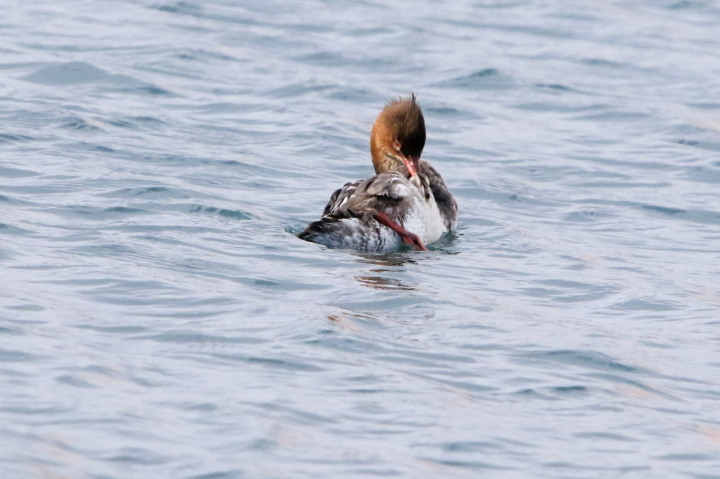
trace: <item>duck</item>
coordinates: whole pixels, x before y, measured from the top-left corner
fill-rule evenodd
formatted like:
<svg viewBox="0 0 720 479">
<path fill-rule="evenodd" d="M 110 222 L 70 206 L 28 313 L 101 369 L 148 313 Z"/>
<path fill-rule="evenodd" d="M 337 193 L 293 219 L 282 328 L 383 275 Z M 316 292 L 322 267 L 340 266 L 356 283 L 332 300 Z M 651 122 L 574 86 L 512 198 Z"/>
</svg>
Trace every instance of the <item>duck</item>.
<svg viewBox="0 0 720 479">
<path fill-rule="evenodd" d="M 457 224 L 458 205 L 438 171 L 426 160 L 421 158 L 426 139 L 425 119 L 414 93 L 410 97 L 391 99 L 378 115 L 371 129 L 370 149 L 375 175 L 369 178 L 347 183 L 332 194 L 324 209 L 320 219 L 311 223 L 298 235 L 300 239 L 324 245 L 331 248 L 349 249 L 364 252 L 386 252 L 409 247 L 416 250 L 427 251 L 427 245 L 436 241 L 445 233 L 453 230 Z"/>
</svg>

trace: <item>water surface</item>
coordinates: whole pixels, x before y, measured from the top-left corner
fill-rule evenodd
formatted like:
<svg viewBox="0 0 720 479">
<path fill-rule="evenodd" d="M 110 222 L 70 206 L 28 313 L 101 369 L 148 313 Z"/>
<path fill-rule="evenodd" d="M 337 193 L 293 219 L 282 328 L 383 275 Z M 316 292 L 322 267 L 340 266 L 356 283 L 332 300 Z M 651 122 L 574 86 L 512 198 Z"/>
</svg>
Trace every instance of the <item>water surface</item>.
<svg viewBox="0 0 720 479">
<path fill-rule="evenodd" d="M 720 478 L 720 272 L 720 5 L 715 1 L 549 2 L 327 2 L 139 1 L 24 2 L 3 9 L 0 90 L 0 391 L 0 475 L 4 478 L 111 478 L 524 477 L 545 478 L 658 477 Z M 461 206 L 458 232 L 426 253 L 406 251 L 385 255 L 363 255 L 299 241 L 293 234 L 318 217 L 331 192 L 345 182 L 371 175 L 367 138 L 371 124 L 388 97 L 417 93 L 429 131 L 424 155 L 441 171 Z"/>
</svg>

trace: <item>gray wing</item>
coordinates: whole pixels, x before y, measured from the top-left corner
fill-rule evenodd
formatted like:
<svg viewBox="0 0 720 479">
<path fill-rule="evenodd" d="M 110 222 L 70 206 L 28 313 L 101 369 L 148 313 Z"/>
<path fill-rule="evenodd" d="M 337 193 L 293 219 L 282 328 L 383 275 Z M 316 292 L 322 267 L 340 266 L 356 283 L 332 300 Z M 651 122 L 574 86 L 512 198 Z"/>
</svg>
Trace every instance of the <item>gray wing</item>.
<svg viewBox="0 0 720 479">
<path fill-rule="evenodd" d="M 354 195 L 357 188 L 364 180 L 358 180 L 354 182 L 349 182 L 332 194 L 330 199 L 324 208 L 322 216 L 324 216 L 341 210 L 347 203 L 350 198 Z"/>
<path fill-rule="evenodd" d="M 382 205 L 387 202 L 394 203 L 410 195 L 416 189 L 408 180 L 398 173 L 383 173 L 367 179 L 348 183 L 333 193 L 323 212 L 323 216 L 331 215 L 346 210 L 353 210 L 359 212 L 367 209 L 378 210 L 382 209 Z"/>
<path fill-rule="evenodd" d="M 363 250 L 382 248 L 386 240 L 381 233 L 382 226 L 375 220 L 375 214 L 380 211 L 391 211 L 402 203 L 409 195 L 421 195 L 415 186 L 399 173 L 384 173 L 365 180 L 348 183 L 333 193 L 325 208 L 321 219 L 309 224 L 305 230 L 297 236 L 301 239 L 327 245 L 331 247 L 348 247 Z"/>
</svg>

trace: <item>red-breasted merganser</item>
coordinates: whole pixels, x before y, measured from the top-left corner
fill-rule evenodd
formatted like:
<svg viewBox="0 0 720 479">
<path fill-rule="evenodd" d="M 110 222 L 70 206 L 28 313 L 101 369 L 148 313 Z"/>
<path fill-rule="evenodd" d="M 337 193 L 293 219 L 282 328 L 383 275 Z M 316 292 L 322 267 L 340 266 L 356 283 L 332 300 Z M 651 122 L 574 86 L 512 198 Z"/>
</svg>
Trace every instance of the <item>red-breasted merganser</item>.
<svg viewBox="0 0 720 479">
<path fill-rule="evenodd" d="M 405 244 L 419 250 L 427 250 L 425 245 L 435 242 L 446 232 L 452 230 L 456 223 L 458 206 L 440 174 L 426 161 L 419 159 L 425 144 L 426 134 L 423 114 L 414 94 L 409 98 L 391 100 L 378 116 L 372 128 L 370 144 L 372 159 L 376 175 L 370 178 L 348 183 L 333 193 L 325 208 L 321 219 L 310 224 L 298 237 L 302 239 L 333 247 L 377 252 L 395 250 Z"/>
</svg>

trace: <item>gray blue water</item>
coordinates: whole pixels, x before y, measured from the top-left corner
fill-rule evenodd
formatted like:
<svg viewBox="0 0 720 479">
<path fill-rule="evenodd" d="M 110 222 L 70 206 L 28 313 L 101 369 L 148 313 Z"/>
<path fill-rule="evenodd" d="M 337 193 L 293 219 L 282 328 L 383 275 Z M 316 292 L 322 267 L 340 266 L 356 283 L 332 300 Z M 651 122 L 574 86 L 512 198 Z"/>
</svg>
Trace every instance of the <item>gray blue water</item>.
<svg viewBox="0 0 720 479">
<path fill-rule="evenodd" d="M 720 2 L 666 0 L 534 2 L 523 0 L 437 2 L 313 1 L 292 2 L 40 0 L 3 5 L 0 29 L 0 477 L 53 479 L 200 478 L 720 478 Z M 334 188 L 372 173 L 367 144 L 370 126 L 386 100 L 413 91 L 424 108 L 429 137 L 424 154 L 441 171 L 461 206 L 458 232 L 429 251 L 370 255 L 328 249 L 293 236 L 319 215 Z"/>
</svg>

